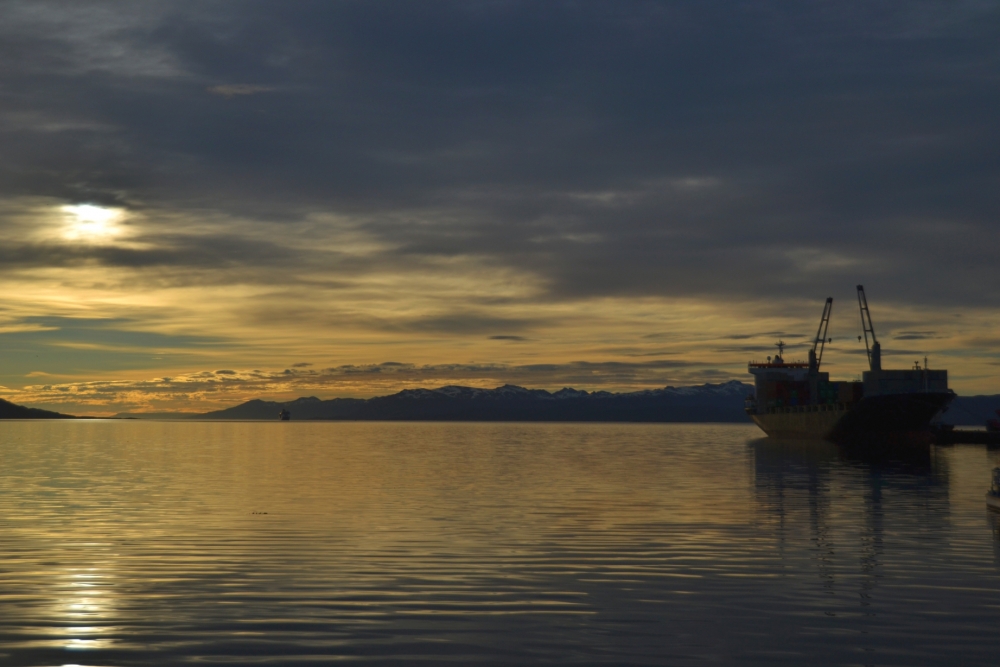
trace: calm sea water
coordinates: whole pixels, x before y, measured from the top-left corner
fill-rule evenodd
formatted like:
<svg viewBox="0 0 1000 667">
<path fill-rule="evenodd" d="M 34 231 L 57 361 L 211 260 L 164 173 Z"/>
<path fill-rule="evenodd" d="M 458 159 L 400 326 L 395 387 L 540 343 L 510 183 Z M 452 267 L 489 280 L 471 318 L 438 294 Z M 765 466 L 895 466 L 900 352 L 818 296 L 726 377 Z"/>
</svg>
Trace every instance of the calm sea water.
<svg viewBox="0 0 1000 667">
<path fill-rule="evenodd" d="M 0 665 L 328 664 L 351 661 L 373 664 L 528 664 L 701 665 L 706 664 L 993 665 L 1000 661 L 1000 523 L 982 498 L 1000 451 L 972 446 L 941 448 L 906 462 L 854 460 L 821 443 L 780 444 L 760 438 L 756 428 L 730 425 L 333 423 L 0 422 Z"/>
</svg>

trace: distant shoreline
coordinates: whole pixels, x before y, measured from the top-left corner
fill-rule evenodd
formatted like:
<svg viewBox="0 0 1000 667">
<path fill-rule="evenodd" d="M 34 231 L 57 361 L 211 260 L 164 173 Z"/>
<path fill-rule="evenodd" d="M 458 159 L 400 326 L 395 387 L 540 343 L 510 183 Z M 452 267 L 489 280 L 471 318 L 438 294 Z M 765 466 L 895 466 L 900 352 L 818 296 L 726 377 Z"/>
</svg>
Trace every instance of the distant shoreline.
<svg viewBox="0 0 1000 667">
<path fill-rule="evenodd" d="M 601 391 L 589 392 L 567 388 L 554 392 L 509 385 L 488 389 L 458 386 L 405 390 L 389 395 L 367 399 L 339 398 L 324 400 L 311 396 L 283 402 L 253 399 L 229 408 L 204 413 L 178 412 L 123 413 L 107 417 L 77 416 L 16 405 L 0 399 L 0 419 L 30 420 L 105 419 L 127 421 L 276 422 L 282 409 L 291 412 L 291 421 L 352 421 L 530 423 L 751 423 L 744 409 L 746 397 L 754 392 L 752 385 L 734 380 L 723 383 L 616 393 Z M 956 398 L 942 419 L 943 423 L 964 426 L 982 426 L 1000 404 L 1000 395 L 979 395 Z"/>
</svg>

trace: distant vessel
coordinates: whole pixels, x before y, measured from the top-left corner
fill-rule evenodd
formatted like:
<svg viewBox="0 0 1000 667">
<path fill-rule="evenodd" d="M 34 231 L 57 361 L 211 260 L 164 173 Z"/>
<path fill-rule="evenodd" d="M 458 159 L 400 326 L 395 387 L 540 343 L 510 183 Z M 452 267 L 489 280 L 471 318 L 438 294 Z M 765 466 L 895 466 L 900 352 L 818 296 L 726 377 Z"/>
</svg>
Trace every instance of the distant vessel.
<svg viewBox="0 0 1000 667">
<path fill-rule="evenodd" d="M 747 399 L 746 412 L 767 435 L 778 438 L 826 439 L 845 444 L 868 443 L 887 445 L 929 443 L 932 439 L 930 420 L 954 399 L 955 395 L 947 386 L 947 370 L 929 370 L 925 358 L 923 368 L 918 362 L 909 370 L 883 370 L 881 363 L 881 348 L 876 338 L 863 286 L 858 284 L 857 291 L 870 370 L 864 372 L 862 382 L 830 382 L 828 373 L 819 371 L 825 347 L 833 299 L 827 298 L 817 334 L 807 362 L 785 362 L 784 357 L 784 342 L 778 341 L 778 354 L 764 362 L 751 361 L 747 368 L 755 378 L 755 394 Z"/>
<path fill-rule="evenodd" d="M 986 422 L 986 430 L 989 432 L 1000 432 L 1000 419 L 994 419 L 988 419 Z M 1000 418 L 1000 408 L 994 411 Z"/>
<path fill-rule="evenodd" d="M 279 413 L 279 419 L 282 421 L 289 421 L 291 417 L 291 413 L 286 408 L 282 408 Z"/>
<path fill-rule="evenodd" d="M 990 490 L 986 493 L 986 502 L 988 506 L 994 509 L 1000 510 L 1000 468 L 994 468 L 992 472 L 992 482 Z"/>
</svg>

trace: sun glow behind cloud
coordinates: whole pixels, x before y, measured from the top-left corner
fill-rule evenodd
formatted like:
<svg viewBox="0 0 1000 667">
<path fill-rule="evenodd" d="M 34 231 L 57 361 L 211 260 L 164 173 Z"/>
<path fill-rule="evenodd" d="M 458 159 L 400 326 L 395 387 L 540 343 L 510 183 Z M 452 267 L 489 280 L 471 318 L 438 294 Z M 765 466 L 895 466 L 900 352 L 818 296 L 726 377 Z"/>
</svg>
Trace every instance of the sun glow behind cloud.
<svg viewBox="0 0 1000 667">
<path fill-rule="evenodd" d="M 64 213 L 65 219 L 62 237 L 68 240 L 76 240 L 96 242 L 112 240 L 122 235 L 124 231 L 120 223 L 125 217 L 124 210 L 115 208 L 107 208 L 90 204 L 63 205 L 60 210 Z"/>
</svg>

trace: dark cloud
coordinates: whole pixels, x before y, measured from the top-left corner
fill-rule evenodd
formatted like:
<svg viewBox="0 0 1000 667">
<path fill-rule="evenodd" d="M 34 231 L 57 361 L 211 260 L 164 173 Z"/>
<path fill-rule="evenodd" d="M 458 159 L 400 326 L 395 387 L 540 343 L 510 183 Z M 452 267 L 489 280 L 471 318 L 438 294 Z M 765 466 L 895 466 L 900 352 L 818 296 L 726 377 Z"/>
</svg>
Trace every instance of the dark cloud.
<svg viewBox="0 0 1000 667">
<path fill-rule="evenodd" d="M 16 323 L 17 327 L 0 334 L 0 343 L 5 351 L 4 384 L 9 384 L 13 378 L 51 375 L 63 378 L 68 374 L 147 368 L 158 363 L 153 360 L 167 358 L 188 367 L 202 358 L 205 353 L 227 348 L 233 344 L 232 340 L 218 336 L 158 333 L 145 330 L 149 322 L 136 319 L 105 319 L 49 316 L 20 318 Z"/>
<path fill-rule="evenodd" d="M 43 342 L 50 344 L 66 343 L 83 344 L 99 344 L 107 346 L 154 348 L 161 347 L 207 348 L 228 343 L 221 338 L 209 336 L 169 335 L 141 330 L 141 321 L 122 318 L 110 319 L 62 317 L 58 316 L 23 317 L 19 323 L 25 326 L 25 332 L 4 333 L 8 341 Z"/>
<path fill-rule="evenodd" d="M 388 328 L 420 332 L 436 332 L 466 334 L 472 334 L 486 332 L 500 328 L 517 330 L 537 326 L 541 321 L 523 318 L 494 316 L 487 313 L 461 311 L 442 315 L 412 319 L 399 324 L 392 324 Z"/>
<path fill-rule="evenodd" d="M 124 247 L 113 245 L 88 245 L 65 242 L 29 244 L 9 244 L 0 248 L 0 270 L 9 268 L 56 267 L 71 267 L 85 265 L 96 265 L 119 268 L 174 267 L 179 269 L 199 267 L 217 269 L 270 266 L 275 267 L 285 266 L 295 261 L 308 262 L 309 251 L 294 252 L 278 243 L 255 241 L 235 235 L 215 235 L 200 237 L 154 236 L 142 236 L 136 241 L 148 245 L 144 247 Z"/>
<path fill-rule="evenodd" d="M 933 332 L 901 332 L 893 336 L 893 340 L 925 340 L 938 338 L 939 336 Z"/>
<path fill-rule="evenodd" d="M 757 338 L 787 338 L 791 339 L 798 338 L 802 338 L 807 337 L 803 334 L 790 333 L 781 331 L 771 331 L 769 332 L 746 334 L 737 334 L 724 336 L 720 336 L 721 339 L 736 340 L 743 340 Z"/>
<path fill-rule="evenodd" d="M 494 335 L 489 337 L 490 340 L 504 340 L 509 341 L 522 342 L 528 340 L 528 339 L 522 336 L 510 335 Z"/>
<path fill-rule="evenodd" d="M 680 354 L 676 351 L 659 351 L 637 352 L 621 351 L 622 356 L 637 358 L 635 357 L 647 357 L 666 356 Z"/>
<path fill-rule="evenodd" d="M 926 350 L 899 348 L 883 347 L 881 352 L 882 356 L 921 356 L 925 354 Z M 840 354 L 855 355 L 866 355 L 869 353 L 864 349 L 856 350 L 839 350 Z"/>
<path fill-rule="evenodd" d="M 235 96 L 252 95 L 261 93 L 275 91 L 274 87 L 248 84 L 221 84 L 207 88 L 208 92 L 230 98 Z"/>
<path fill-rule="evenodd" d="M 716 0 L 694 3 L 573 1 L 299 2 L 213 0 L 202 3 L 11 0 L 0 5 L 0 205 L 0 272 L 105 267 L 129 283 L 265 285 L 289 297 L 277 304 L 246 296 L 245 316 L 250 324 L 278 321 L 322 322 L 323 313 L 306 312 L 367 276 L 425 274 L 461 265 L 449 286 L 465 284 L 474 270 L 523 277 L 531 287 L 504 295 L 474 291 L 419 310 L 387 305 L 381 315 L 354 312 L 352 322 L 383 333 L 465 335 L 515 341 L 546 323 L 510 307 L 601 298 L 682 297 L 737 304 L 759 302 L 782 311 L 803 298 L 853 303 L 853 284 L 865 282 L 874 303 L 1000 307 L 1000 124 L 1000 4 L 976 1 L 755 3 Z M 32 236 L 17 205 L 87 203 L 122 208 L 129 216 L 128 238 L 98 243 Z M 732 340 L 788 333 L 734 333 Z M 921 332 L 900 331 L 897 340 L 918 340 Z"/>
</svg>

